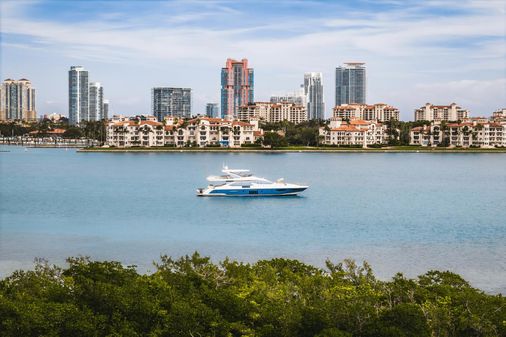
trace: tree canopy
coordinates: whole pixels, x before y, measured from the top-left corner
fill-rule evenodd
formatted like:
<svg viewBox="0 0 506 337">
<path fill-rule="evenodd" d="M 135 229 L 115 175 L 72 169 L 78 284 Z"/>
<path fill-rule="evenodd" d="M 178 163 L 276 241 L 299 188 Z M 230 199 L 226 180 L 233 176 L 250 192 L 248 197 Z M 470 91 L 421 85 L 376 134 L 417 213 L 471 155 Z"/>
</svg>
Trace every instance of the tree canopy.
<svg viewBox="0 0 506 337">
<path fill-rule="evenodd" d="M 328 261 L 326 270 L 293 260 L 283 259 L 262 260 L 250 265 L 230 260 L 214 263 L 208 258 L 196 253 L 176 260 L 164 255 L 156 265 L 156 271 L 151 275 L 139 274 L 134 266 L 124 266 L 118 262 L 94 261 L 88 258 L 70 258 L 65 268 L 50 265 L 44 261 L 38 261 L 34 270 L 15 272 L 0 282 L 0 336 L 248 336 L 316 336 L 320 337 L 385 336 L 427 337 L 432 336 L 506 336 L 506 300 L 500 295 L 489 295 L 472 287 L 458 275 L 448 272 L 432 271 L 411 280 L 398 273 L 389 281 L 378 281 L 368 264 L 358 265 L 350 259 L 336 265 Z"/>
</svg>

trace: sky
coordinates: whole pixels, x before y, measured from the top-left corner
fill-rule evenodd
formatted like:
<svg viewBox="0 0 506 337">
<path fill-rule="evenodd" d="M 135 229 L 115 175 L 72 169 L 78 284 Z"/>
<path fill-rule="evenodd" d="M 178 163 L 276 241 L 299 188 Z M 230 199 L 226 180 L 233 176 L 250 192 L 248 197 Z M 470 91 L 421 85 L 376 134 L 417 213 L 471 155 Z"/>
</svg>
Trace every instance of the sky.
<svg viewBox="0 0 506 337">
<path fill-rule="evenodd" d="M 303 81 L 304 72 L 323 72 L 326 117 L 331 115 L 334 99 L 335 68 L 347 61 L 365 61 L 367 69 L 367 103 L 387 103 L 400 109 L 402 120 L 413 120 L 413 110 L 429 102 L 440 105 L 454 102 L 470 110 L 471 116 L 490 116 L 493 111 L 506 107 L 506 0 L 450 0 L 446 1 L 380 0 L 304 1 L 300 0 L 254 1 L 92 1 L 44 1 L 0 0 L 0 78 L 30 79 L 36 89 L 38 114 L 59 113 L 68 115 L 68 71 L 72 65 L 83 65 L 89 72 L 90 81 L 101 82 L 112 113 L 130 115 L 151 113 L 151 88 L 157 86 L 192 87 L 193 114 L 204 113 L 206 102 L 220 102 L 220 72 L 227 58 L 248 58 L 251 67 L 255 68 L 255 101 L 265 101 L 273 94 L 281 94 L 296 90 Z"/>
</svg>

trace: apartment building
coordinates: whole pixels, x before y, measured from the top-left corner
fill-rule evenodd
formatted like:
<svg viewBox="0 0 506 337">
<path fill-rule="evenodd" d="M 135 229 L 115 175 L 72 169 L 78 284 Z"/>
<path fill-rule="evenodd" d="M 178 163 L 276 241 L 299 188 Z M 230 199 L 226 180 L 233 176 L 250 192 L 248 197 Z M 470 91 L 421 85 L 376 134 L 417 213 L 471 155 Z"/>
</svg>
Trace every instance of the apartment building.
<svg viewBox="0 0 506 337">
<path fill-rule="evenodd" d="M 31 121 L 36 121 L 35 98 L 35 90 L 29 80 L 25 79 L 16 80 L 6 79 L 0 85 L 0 121 L 5 120 L 12 121 L 16 120 Z"/>
<path fill-rule="evenodd" d="M 322 143 L 326 145 L 362 146 L 365 147 L 372 145 L 377 145 L 388 144 L 389 137 L 386 131 L 387 131 L 386 125 L 375 121 L 370 121 L 353 119 L 348 122 L 338 118 L 334 117 L 330 119 L 330 123 L 325 127 L 320 128 L 319 133 L 322 138 Z"/>
<path fill-rule="evenodd" d="M 414 117 L 416 121 L 459 121 L 469 118 L 469 114 L 468 110 L 462 108 L 455 103 L 448 105 L 434 105 L 430 103 L 426 103 L 426 105 L 415 110 Z"/>
<path fill-rule="evenodd" d="M 354 103 L 365 104 L 366 100 L 366 69 L 363 62 L 348 62 L 343 65 L 336 68 L 335 77 L 335 105 L 338 106 L 344 104 L 349 104 Z"/>
<path fill-rule="evenodd" d="M 177 147 L 190 146 L 204 147 L 209 146 L 238 147 L 244 144 L 253 144 L 257 137 L 261 137 L 261 132 L 258 128 L 258 123 L 249 123 L 245 122 L 224 120 L 220 118 L 207 118 L 209 117 L 198 118 L 186 121 L 169 116 L 162 122 L 158 122 L 156 117 L 152 116 L 139 116 L 128 118 L 121 116 L 114 116 L 107 126 L 107 145 L 118 147 L 128 147 L 139 146 L 143 147 L 162 146 L 173 146 Z"/>
<path fill-rule="evenodd" d="M 152 115 L 156 117 L 159 122 L 163 121 L 166 116 L 170 116 L 184 118 L 189 118 L 191 115 L 191 104 L 192 100 L 191 96 L 191 88 L 158 87 L 156 87 L 151 89 L 151 95 Z"/>
<path fill-rule="evenodd" d="M 506 123 L 506 108 L 501 108 L 503 109 L 499 109 L 494 112 L 493 111 L 492 118 L 493 120 L 498 121 L 505 121 Z"/>
<path fill-rule="evenodd" d="M 479 122 L 475 121 L 473 122 L 451 123 L 445 124 L 434 122 L 429 125 L 420 126 L 411 129 L 410 134 L 410 145 L 428 146 L 471 147 L 506 147 L 506 122 L 493 122 L 495 121 Z"/>
<path fill-rule="evenodd" d="M 257 102 L 242 106 L 241 106 L 238 113 L 238 119 L 241 120 L 247 121 L 260 119 L 271 123 L 284 121 L 288 121 L 297 124 L 308 120 L 306 108 L 304 105 L 300 104 L 285 102 L 276 103 L 266 102 Z"/>
<path fill-rule="evenodd" d="M 400 114 L 398 109 L 392 106 L 382 103 L 378 103 L 373 105 L 361 104 L 344 104 L 337 106 L 333 109 L 333 117 L 337 118 L 346 119 L 357 119 L 373 121 L 377 121 L 384 122 L 392 120 L 399 120 L 399 116 Z"/>
<path fill-rule="evenodd" d="M 245 105 L 254 101 L 254 69 L 248 67 L 248 60 L 246 59 L 239 60 L 227 59 L 225 67 L 221 69 L 221 117 L 230 120 L 236 119 L 240 106 Z"/>
</svg>

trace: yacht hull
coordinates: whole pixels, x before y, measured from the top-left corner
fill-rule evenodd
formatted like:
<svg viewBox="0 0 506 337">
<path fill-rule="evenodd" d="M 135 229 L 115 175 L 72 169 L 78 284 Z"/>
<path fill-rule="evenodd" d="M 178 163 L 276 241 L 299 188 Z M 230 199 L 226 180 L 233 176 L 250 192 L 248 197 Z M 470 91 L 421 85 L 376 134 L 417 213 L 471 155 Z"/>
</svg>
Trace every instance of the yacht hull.
<svg viewBox="0 0 506 337">
<path fill-rule="evenodd" d="M 260 188 L 246 189 L 201 189 L 197 190 L 197 196 L 208 197 L 255 197 L 290 196 L 294 196 L 303 191 L 307 189 L 307 187 L 301 187 L 291 188 L 286 188 L 264 189 Z"/>
</svg>

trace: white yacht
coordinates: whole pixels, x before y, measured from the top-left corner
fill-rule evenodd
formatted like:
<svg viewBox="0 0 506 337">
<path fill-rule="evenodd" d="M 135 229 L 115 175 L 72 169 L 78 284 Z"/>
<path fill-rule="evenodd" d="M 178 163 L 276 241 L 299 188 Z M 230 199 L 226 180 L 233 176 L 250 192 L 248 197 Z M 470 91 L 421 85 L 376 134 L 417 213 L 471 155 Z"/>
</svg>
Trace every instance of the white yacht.
<svg viewBox="0 0 506 337">
<path fill-rule="evenodd" d="M 211 183 L 205 188 L 201 188 L 197 189 L 197 196 L 290 196 L 306 190 L 308 186 L 286 183 L 282 178 L 274 182 L 267 180 L 267 179 L 254 176 L 249 170 L 241 169 L 231 169 L 224 167 L 222 171 L 224 174 L 220 176 L 210 176 L 206 179 Z"/>
</svg>

